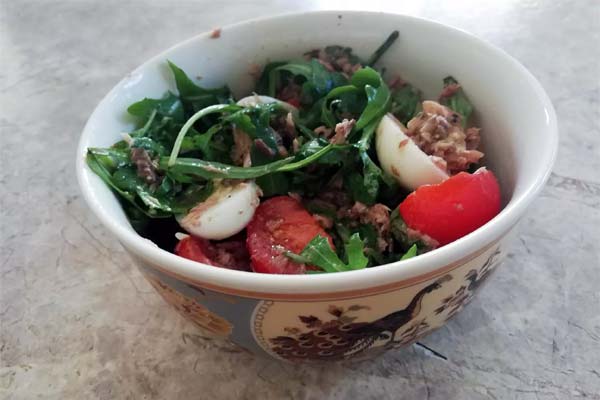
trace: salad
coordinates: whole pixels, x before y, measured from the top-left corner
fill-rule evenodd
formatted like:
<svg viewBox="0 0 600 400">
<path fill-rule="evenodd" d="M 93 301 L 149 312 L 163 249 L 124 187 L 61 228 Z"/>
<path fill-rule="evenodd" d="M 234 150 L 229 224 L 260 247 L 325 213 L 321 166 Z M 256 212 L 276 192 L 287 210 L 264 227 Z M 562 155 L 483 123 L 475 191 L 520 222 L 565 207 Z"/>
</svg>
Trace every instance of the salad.
<svg viewBox="0 0 600 400">
<path fill-rule="evenodd" d="M 138 120 L 137 130 L 122 134 L 123 139 L 108 148 L 88 148 L 86 160 L 90 168 L 116 193 L 133 228 L 165 250 L 211 266 L 264 273 L 293 274 L 339 272 L 366 268 L 410 258 L 447 244 L 482 226 L 500 211 L 500 189 L 494 174 L 481 165 L 480 131 L 470 123 L 473 109 L 460 84 L 450 76 L 441 81 L 438 100 L 423 100 L 419 91 L 394 72 L 377 67 L 377 61 L 399 36 L 395 30 L 367 60 L 355 55 L 351 48 L 334 45 L 306 52 L 303 59 L 269 62 L 262 68 L 252 68 L 256 81 L 253 93 L 240 99 L 234 98 L 228 87 L 206 88 L 197 85 L 182 69 L 167 60 L 178 90 L 157 99 L 145 98 L 128 107 L 127 112 Z"/>
</svg>

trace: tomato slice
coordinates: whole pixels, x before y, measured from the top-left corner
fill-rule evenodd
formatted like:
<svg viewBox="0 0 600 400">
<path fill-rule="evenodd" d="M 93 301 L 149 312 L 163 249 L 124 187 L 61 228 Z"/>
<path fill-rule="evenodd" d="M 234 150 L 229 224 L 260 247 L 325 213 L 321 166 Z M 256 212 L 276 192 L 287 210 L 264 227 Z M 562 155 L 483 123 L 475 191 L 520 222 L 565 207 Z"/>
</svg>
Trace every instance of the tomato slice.
<svg viewBox="0 0 600 400">
<path fill-rule="evenodd" d="M 210 265 L 216 265 L 207 255 L 210 244 L 208 240 L 207 240 L 189 236 L 179 241 L 175 248 L 175 254 L 188 259 L 202 263 Z"/>
<path fill-rule="evenodd" d="M 247 247 L 250 254 L 252 268 L 255 272 L 279 274 L 301 274 L 312 267 L 295 263 L 283 254 L 287 250 L 299 254 L 311 240 L 318 235 L 326 237 L 333 248 L 332 239 L 318 223 L 314 217 L 303 207 L 299 201 L 287 196 L 277 196 L 261 203 L 247 227 Z"/>
<path fill-rule="evenodd" d="M 480 227 L 500 212 L 500 189 L 497 180 L 492 172 L 484 168 L 481 168 L 472 174 L 462 172 L 453 176 L 439 184 L 421 186 L 408 196 L 399 206 L 399 211 L 407 226 L 420 232 L 428 235 L 443 245 L 447 244 L 462 237 Z"/>
<path fill-rule="evenodd" d="M 238 235 L 223 241 L 213 242 L 203 239 L 189 236 L 179 241 L 175 249 L 175 253 L 180 256 L 191 260 L 210 265 L 229 269 L 244 270 L 250 270 L 249 256 L 245 244 L 245 237 L 242 235 Z"/>
</svg>

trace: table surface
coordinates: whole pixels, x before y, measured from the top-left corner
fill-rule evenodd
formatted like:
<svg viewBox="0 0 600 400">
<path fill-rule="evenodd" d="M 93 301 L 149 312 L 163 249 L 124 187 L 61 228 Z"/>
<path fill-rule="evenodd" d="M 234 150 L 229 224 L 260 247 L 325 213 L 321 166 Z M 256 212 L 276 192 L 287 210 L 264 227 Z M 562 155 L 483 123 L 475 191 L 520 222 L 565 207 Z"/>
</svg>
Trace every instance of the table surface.
<svg viewBox="0 0 600 400">
<path fill-rule="evenodd" d="M 492 5 L 474 0 L 448 2 L 444 7 L 428 0 L 390 7 L 384 1 L 237 1 L 202 2 L 136 1 L 0 1 L 0 144 L 1 158 L 0 397 L 7 399 L 156 399 L 160 398 L 261 399 L 346 399 L 562 399 L 573 398 L 600 399 L 600 3 L 596 1 L 499 1 Z M 143 279 L 121 247 L 88 210 L 78 191 L 74 171 L 75 148 L 83 125 L 98 101 L 123 75 L 154 54 L 197 33 L 243 19 L 304 9 L 366 7 L 422 16 L 465 29 L 501 47 L 522 62 L 542 82 L 556 107 L 561 134 L 558 159 L 548 184 L 525 217 L 505 263 L 476 301 L 447 325 L 422 341 L 441 357 L 417 346 L 391 352 L 374 361 L 323 366 L 291 366 L 257 358 L 202 338 L 196 329 L 169 309 Z"/>
</svg>

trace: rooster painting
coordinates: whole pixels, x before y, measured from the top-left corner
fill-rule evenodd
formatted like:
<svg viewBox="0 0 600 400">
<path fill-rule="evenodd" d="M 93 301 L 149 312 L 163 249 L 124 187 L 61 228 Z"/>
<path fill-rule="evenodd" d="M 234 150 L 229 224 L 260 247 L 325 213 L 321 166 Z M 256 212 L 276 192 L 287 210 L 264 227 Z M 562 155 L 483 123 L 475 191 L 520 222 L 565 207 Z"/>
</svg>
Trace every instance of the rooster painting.
<svg viewBox="0 0 600 400">
<path fill-rule="evenodd" d="M 282 358 L 292 360 L 336 360 L 360 353 L 371 347 L 376 341 L 385 340 L 392 344 L 396 342 L 396 332 L 417 317 L 421 310 L 423 300 L 426 295 L 440 288 L 443 283 L 452 279 L 450 275 L 446 275 L 421 289 L 404 309 L 389 314 L 370 322 L 352 322 L 352 318 L 347 317 L 341 309 L 331 306 L 328 312 L 337 318 L 323 323 L 319 318 L 312 316 L 299 316 L 300 319 L 309 330 L 303 333 L 294 328 L 288 330 L 289 336 L 280 336 L 270 339 L 273 346 L 272 350 Z M 351 306 L 348 310 L 357 309 L 362 306 Z"/>
</svg>

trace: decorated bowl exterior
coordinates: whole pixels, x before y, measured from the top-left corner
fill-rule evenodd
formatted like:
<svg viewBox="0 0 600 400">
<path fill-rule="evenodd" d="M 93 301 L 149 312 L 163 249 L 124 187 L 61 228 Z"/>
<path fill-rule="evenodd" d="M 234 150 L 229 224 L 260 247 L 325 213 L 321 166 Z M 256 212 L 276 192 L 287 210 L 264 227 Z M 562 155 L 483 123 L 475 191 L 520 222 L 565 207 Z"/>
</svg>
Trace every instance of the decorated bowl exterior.
<svg viewBox="0 0 600 400">
<path fill-rule="evenodd" d="M 508 236 L 490 244 L 480 251 L 460 261 L 431 273 L 387 285 L 339 295 L 334 293 L 309 296 L 300 296 L 263 293 L 260 297 L 248 297 L 246 293 L 223 292 L 205 287 L 203 283 L 172 274 L 159 266 L 138 258 L 137 263 L 146 278 L 167 303 L 209 335 L 230 341 L 251 352 L 293 362 L 336 361 L 348 359 L 361 359 L 375 356 L 390 348 L 397 348 L 412 343 L 442 325 L 461 310 L 473 297 L 478 288 L 485 282 L 503 258 L 503 249 Z"/>
</svg>

